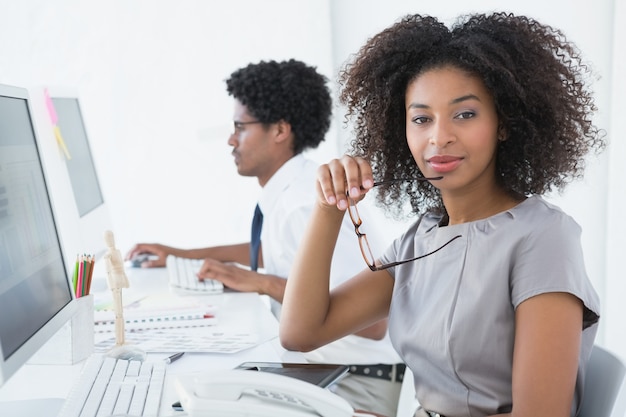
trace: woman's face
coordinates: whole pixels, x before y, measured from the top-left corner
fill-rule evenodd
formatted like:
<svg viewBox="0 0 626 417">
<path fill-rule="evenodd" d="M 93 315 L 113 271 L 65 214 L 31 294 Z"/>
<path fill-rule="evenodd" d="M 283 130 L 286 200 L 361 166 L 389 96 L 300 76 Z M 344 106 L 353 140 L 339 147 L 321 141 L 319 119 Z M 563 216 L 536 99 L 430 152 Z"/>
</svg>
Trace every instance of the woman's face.
<svg viewBox="0 0 626 417">
<path fill-rule="evenodd" d="M 496 152 L 498 141 L 498 119 L 493 98 L 479 78 L 452 66 L 447 66 L 426 71 L 421 74 L 408 85 L 405 96 L 406 114 L 406 134 L 408 145 L 419 168 L 425 176 L 444 176 L 442 180 L 432 182 L 443 192 L 467 191 L 474 187 L 493 187 L 496 182 L 495 176 Z"/>
</svg>

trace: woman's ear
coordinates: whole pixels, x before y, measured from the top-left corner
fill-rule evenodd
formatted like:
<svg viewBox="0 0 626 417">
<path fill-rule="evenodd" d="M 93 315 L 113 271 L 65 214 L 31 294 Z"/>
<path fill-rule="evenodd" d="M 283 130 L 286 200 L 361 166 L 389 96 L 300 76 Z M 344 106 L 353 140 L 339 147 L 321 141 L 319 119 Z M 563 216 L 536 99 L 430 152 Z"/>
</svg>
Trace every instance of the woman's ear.
<svg viewBox="0 0 626 417">
<path fill-rule="evenodd" d="M 506 131 L 502 125 L 500 125 L 498 129 L 498 132 L 497 137 L 498 141 L 503 142 L 507 140 L 507 138 Z"/>
</svg>

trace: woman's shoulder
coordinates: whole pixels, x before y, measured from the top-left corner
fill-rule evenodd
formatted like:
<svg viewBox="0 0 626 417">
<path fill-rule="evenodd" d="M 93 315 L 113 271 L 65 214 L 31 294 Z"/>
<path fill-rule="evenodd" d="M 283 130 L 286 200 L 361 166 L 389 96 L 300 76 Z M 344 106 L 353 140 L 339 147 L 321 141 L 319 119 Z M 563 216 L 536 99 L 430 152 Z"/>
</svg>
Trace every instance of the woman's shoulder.
<svg viewBox="0 0 626 417">
<path fill-rule="evenodd" d="M 476 230 L 481 231 L 480 235 L 487 237 L 498 230 L 506 230 L 507 237 L 519 236 L 520 238 L 550 234 L 559 235 L 565 237 L 571 237 L 580 236 L 581 228 L 574 218 L 565 212 L 557 205 L 548 201 L 543 196 L 529 196 L 517 205 L 507 210 L 487 218 L 457 225 L 444 227 L 444 229 L 450 228 Z M 445 221 L 445 215 L 431 212 L 427 212 L 418 216 L 416 220 L 409 225 L 400 240 L 412 239 L 417 235 L 426 234 L 442 226 Z"/>
<path fill-rule="evenodd" d="M 580 232 L 580 226 L 572 216 L 567 213 L 559 206 L 550 202 L 541 196 L 531 196 L 509 211 L 512 217 L 519 220 L 522 223 L 529 223 L 535 226 L 531 229 L 543 229 L 550 230 L 556 228 L 566 228 L 576 232 Z"/>
</svg>

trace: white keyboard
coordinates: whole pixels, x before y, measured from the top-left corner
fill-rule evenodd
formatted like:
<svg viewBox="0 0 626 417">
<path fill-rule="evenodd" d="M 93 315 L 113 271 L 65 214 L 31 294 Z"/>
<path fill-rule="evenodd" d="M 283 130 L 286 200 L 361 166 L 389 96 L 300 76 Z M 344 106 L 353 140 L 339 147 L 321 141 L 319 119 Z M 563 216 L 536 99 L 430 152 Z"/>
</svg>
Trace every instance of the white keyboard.
<svg viewBox="0 0 626 417">
<path fill-rule="evenodd" d="M 98 354 L 92 354 L 87 360 L 78 379 L 74 384 L 71 391 L 62 408 L 58 417 L 107 417 L 115 415 L 126 415 L 148 417 L 154 417 L 158 415 L 166 371 L 166 364 L 162 362 L 146 362 L 117 359 Z"/>
<path fill-rule="evenodd" d="M 223 292 L 223 284 L 217 280 L 206 279 L 201 282 L 196 275 L 203 263 L 203 260 L 197 259 L 182 258 L 169 255 L 166 260 L 166 265 L 169 277 L 169 284 L 172 289 L 179 292 L 204 293 L 212 294 Z"/>
</svg>

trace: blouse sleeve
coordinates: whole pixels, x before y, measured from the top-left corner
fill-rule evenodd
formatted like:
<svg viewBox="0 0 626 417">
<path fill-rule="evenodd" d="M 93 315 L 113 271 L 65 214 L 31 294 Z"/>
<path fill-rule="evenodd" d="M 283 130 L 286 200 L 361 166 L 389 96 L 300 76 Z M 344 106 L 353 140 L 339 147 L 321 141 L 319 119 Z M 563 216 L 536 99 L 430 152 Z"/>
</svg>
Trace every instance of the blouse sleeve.
<svg viewBox="0 0 626 417">
<path fill-rule="evenodd" d="M 533 296 L 549 292 L 565 292 L 573 294 L 584 302 L 583 330 L 597 322 L 599 318 L 599 298 L 586 274 L 581 243 L 581 228 L 571 217 L 560 211 L 554 210 L 549 215 L 535 219 L 541 223 L 533 226 L 527 236 L 520 241 L 515 249 L 511 266 L 510 282 L 511 290 L 511 300 L 515 309 L 522 302 Z"/>
</svg>

